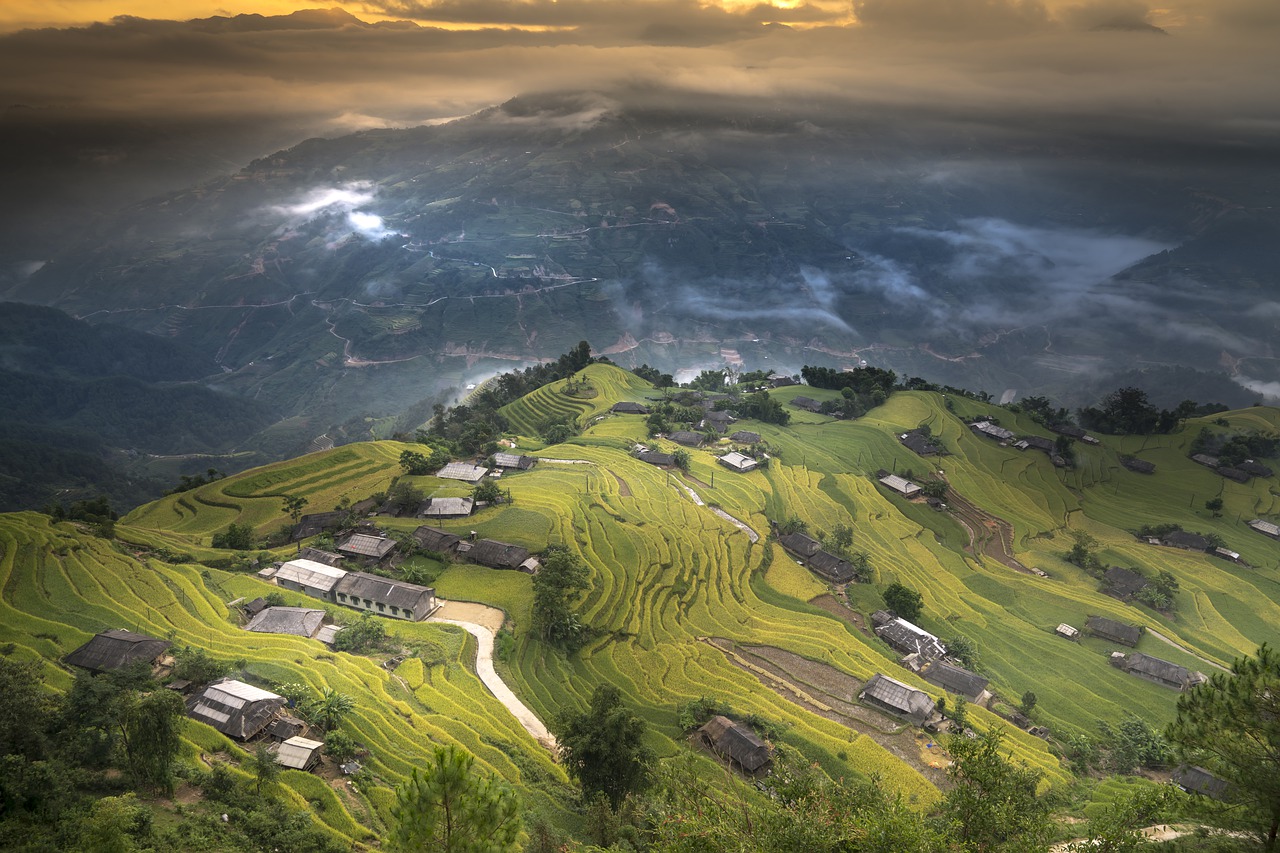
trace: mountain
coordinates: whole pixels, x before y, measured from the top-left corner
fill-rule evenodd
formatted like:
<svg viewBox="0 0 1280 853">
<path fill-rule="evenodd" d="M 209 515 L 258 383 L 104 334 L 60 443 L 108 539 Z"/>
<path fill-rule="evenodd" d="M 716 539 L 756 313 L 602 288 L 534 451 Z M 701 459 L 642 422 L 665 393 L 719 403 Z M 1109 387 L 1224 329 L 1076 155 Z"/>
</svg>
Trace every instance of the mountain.
<svg viewBox="0 0 1280 853">
<path fill-rule="evenodd" d="M 90 321 L 105 320 L 181 342 L 215 361 L 222 371 L 210 387 L 270 403 L 285 417 L 257 446 L 298 453 L 313 444 L 411 432 L 439 404 L 503 368 L 555 356 L 584 338 L 619 363 L 691 371 L 721 367 L 796 371 L 805 363 L 855 367 L 863 360 L 907 374 L 995 393 L 1048 394 L 1071 406 L 1089 402 L 1080 387 L 1122 370 L 1163 367 L 1210 371 L 1228 392 L 1228 375 L 1262 393 L 1276 380 L 1277 267 L 1267 263 L 1279 221 L 1254 173 L 1268 152 L 1176 140 L 1160 147 L 1071 125 L 991 126 L 980 115 L 939 117 L 864 108 L 854 114 L 814 100 L 782 105 L 744 99 L 669 102 L 655 92 L 526 96 L 450 124 L 309 140 L 224 177 L 147 201 L 98 222 L 5 291 L 9 299 L 48 304 Z"/>
</svg>

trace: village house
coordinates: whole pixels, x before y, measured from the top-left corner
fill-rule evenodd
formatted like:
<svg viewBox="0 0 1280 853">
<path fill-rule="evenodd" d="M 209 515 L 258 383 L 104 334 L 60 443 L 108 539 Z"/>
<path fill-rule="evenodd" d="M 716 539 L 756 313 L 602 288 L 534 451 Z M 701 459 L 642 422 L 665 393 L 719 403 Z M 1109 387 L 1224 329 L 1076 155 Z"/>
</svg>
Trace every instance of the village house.
<svg viewBox="0 0 1280 853">
<path fill-rule="evenodd" d="M 1055 451 L 1056 447 L 1055 442 L 1047 438 L 1033 435 L 1029 435 L 1023 437 L 1013 445 L 1017 449 L 1022 450 L 1035 449 L 1052 455 Z"/>
<path fill-rule="evenodd" d="M 537 464 L 537 459 L 531 456 L 502 452 L 493 454 L 494 465 L 505 471 L 524 471 L 531 470 Z"/>
<path fill-rule="evenodd" d="M 97 634 L 87 642 L 64 657 L 64 663 L 76 666 L 96 674 L 121 669 L 140 661 L 153 666 L 161 659 L 172 645 L 171 641 L 155 638 L 123 629 L 111 629 Z"/>
<path fill-rule="evenodd" d="M 769 384 L 773 389 L 800 385 L 801 383 L 797 378 L 790 376 L 783 376 L 779 377 L 774 377 L 769 380 Z"/>
<path fill-rule="evenodd" d="M 336 603 L 356 609 L 406 621 L 421 621 L 438 607 L 434 589 L 410 583 L 361 572 L 349 572 L 334 589 Z"/>
<path fill-rule="evenodd" d="M 339 568 L 343 559 L 341 555 L 316 548 L 308 546 L 299 549 L 294 559 L 304 559 Z"/>
<path fill-rule="evenodd" d="M 307 726 L 305 722 L 282 711 L 269 723 L 265 730 L 267 735 L 275 740 L 282 741 L 299 735 L 306 730 Z"/>
<path fill-rule="evenodd" d="M 279 744 L 275 749 L 276 762 L 284 768 L 308 772 L 319 762 L 323 743 L 298 736 L 293 736 Z"/>
<path fill-rule="evenodd" d="M 1243 470 L 1237 467 L 1222 466 L 1216 469 L 1216 473 L 1223 477 L 1239 483 L 1247 483 L 1251 478 L 1250 474 Z"/>
<path fill-rule="evenodd" d="M 729 426 L 737 420 L 726 411 L 713 411 L 707 412 L 699 425 L 699 429 L 711 429 L 719 433 L 726 432 Z"/>
<path fill-rule="evenodd" d="M 436 478 L 449 479 L 475 484 L 484 478 L 489 472 L 487 468 L 464 462 L 451 462 L 435 473 Z"/>
<path fill-rule="evenodd" d="M 856 570 L 850 561 L 824 550 L 819 550 L 805 561 L 806 567 L 823 578 L 833 583 L 842 584 L 856 580 Z"/>
<path fill-rule="evenodd" d="M 1215 469 L 1219 466 L 1219 461 L 1218 457 L 1213 456 L 1206 454 L 1193 454 L 1190 458 L 1195 462 L 1206 467 Z"/>
<path fill-rule="evenodd" d="M 761 442 L 761 435 L 755 432 L 743 430 L 738 430 L 728 437 L 732 441 L 741 444 L 756 444 Z"/>
<path fill-rule="evenodd" d="M 1078 440 L 1091 445 L 1096 445 L 1100 444 L 1099 440 L 1091 435 L 1087 434 L 1085 430 L 1077 426 L 1069 424 L 1058 424 L 1049 427 L 1050 431 Z"/>
<path fill-rule="evenodd" d="M 447 555 L 455 551 L 458 544 L 461 540 L 460 536 L 441 529 L 423 525 L 417 528 L 412 535 L 415 540 L 423 550 Z"/>
<path fill-rule="evenodd" d="M 752 775 L 766 770 L 772 761 L 772 748 L 752 731 L 749 727 L 718 714 L 697 730 L 699 737 L 703 744 L 715 754 L 737 766 L 744 772 Z"/>
<path fill-rule="evenodd" d="M 1134 652 L 1127 655 L 1116 652 L 1111 655 L 1111 663 L 1124 671 L 1161 685 L 1179 690 L 1186 690 L 1207 680 L 1203 673 L 1193 672 L 1182 666 L 1138 652 Z"/>
<path fill-rule="evenodd" d="M 895 474 L 889 474 L 878 478 L 881 484 L 905 497 L 909 498 L 913 497 L 921 491 L 921 487 Z"/>
<path fill-rule="evenodd" d="M 872 618 L 875 633 L 896 650 L 905 654 L 916 654 L 922 663 L 943 658 L 946 654 L 946 648 L 938 638 L 921 628 L 887 611 L 882 610 L 873 613 Z"/>
<path fill-rule="evenodd" d="M 985 707 L 992 695 L 988 689 L 989 680 L 964 668 L 939 660 L 930 663 L 921 670 L 920 675 L 927 681 L 969 701 Z"/>
<path fill-rule="evenodd" d="M 933 717 L 935 710 L 935 704 L 932 698 L 922 691 L 882 674 L 877 674 L 867 681 L 858 697 L 860 701 L 878 709 L 917 725 L 923 725 Z"/>
<path fill-rule="evenodd" d="M 1128 601 L 1149 584 L 1149 580 L 1143 575 L 1131 570 L 1119 567 L 1110 567 L 1103 576 L 1103 592 L 1122 601 Z"/>
<path fill-rule="evenodd" d="M 1233 467 L 1252 477 L 1266 478 L 1272 476 L 1273 472 L 1269 467 L 1249 458 Z"/>
<path fill-rule="evenodd" d="M 738 452 L 734 451 L 719 457 L 717 461 L 722 465 L 734 471 L 741 473 L 748 472 L 757 468 L 758 464 L 757 460 Z"/>
<path fill-rule="evenodd" d="M 1136 473 L 1145 474 L 1153 474 L 1157 468 L 1154 463 L 1131 456 L 1121 456 L 1121 463 L 1125 468 Z"/>
<path fill-rule="evenodd" d="M 350 514 L 349 511 L 335 511 L 333 512 L 315 513 L 302 515 L 292 531 L 290 541 L 297 542 L 328 531 L 340 529 L 346 522 Z"/>
<path fill-rule="evenodd" d="M 333 588 L 346 573 L 344 570 L 309 560 L 298 559 L 287 562 L 276 568 L 267 568 L 257 573 L 260 578 L 273 580 L 280 587 L 304 593 L 313 597 L 333 602 Z"/>
<path fill-rule="evenodd" d="M 922 457 L 932 456 L 940 454 L 940 449 L 931 438 L 919 430 L 913 430 L 899 435 L 900 442 L 911 451 Z"/>
<path fill-rule="evenodd" d="M 472 543 L 460 543 L 472 546 L 464 551 L 460 547 L 460 553 L 464 553 L 467 560 L 492 568 L 510 570 L 535 571 L 538 564 L 536 558 L 531 557 L 528 550 L 520 546 L 489 539 L 483 539 Z"/>
<path fill-rule="evenodd" d="M 419 517 L 436 519 L 441 518 L 455 518 L 468 517 L 473 513 L 475 506 L 474 500 L 469 497 L 447 497 L 441 498 L 433 497 L 426 500 L 418 512 Z"/>
<path fill-rule="evenodd" d="M 1065 623 L 1061 623 L 1056 627 L 1055 632 L 1058 636 L 1074 641 L 1078 641 L 1080 634 L 1079 630 Z"/>
<path fill-rule="evenodd" d="M 821 413 L 821 404 L 816 400 L 806 396 L 797 396 L 791 400 L 791 405 L 796 408 L 814 413 Z"/>
<path fill-rule="evenodd" d="M 1142 633 L 1142 628 L 1138 626 L 1132 626 L 1107 618 L 1099 616 L 1089 617 L 1085 629 L 1093 636 L 1131 647 L 1136 647 Z"/>
<path fill-rule="evenodd" d="M 668 437 L 671 441 L 684 446 L 694 448 L 700 447 L 706 438 L 702 435 L 695 432 L 685 430 L 681 430 L 670 433 Z"/>
<path fill-rule="evenodd" d="M 1011 440 L 1015 437 L 1015 433 L 996 425 L 987 420 L 981 420 L 970 425 L 970 429 L 976 433 L 1003 442 Z"/>
<path fill-rule="evenodd" d="M 649 414 L 649 409 L 640 403 L 623 401 L 614 404 L 611 408 L 611 412 L 618 414 L 626 414 L 645 415 Z"/>
<path fill-rule="evenodd" d="M 1186 793 L 1200 795 L 1216 800 L 1225 800 L 1229 787 L 1229 783 L 1215 776 L 1203 768 L 1195 766 L 1181 766 L 1172 772 L 1171 781 Z"/>
<path fill-rule="evenodd" d="M 1210 545 L 1209 540 L 1200 534 L 1187 531 L 1176 530 L 1165 534 L 1160 541 L 1160 545 L 1192 551 L 1206 551 Z"/>
<path fill-rule="evenodd" d="M 1239 553 L 1224 547 L 1217 547 L 1212 549 L 1209 553 L 1214 556 L 1227 560 L 1234 563 L 1242 563 L 1241 556 Z"/>
<path fill-rule="evenodd" d="M 299 607 L 276 606 L 263 609 L 245 626 L 245 630 L 261 633 L 285 634 L 309 638 L 314 637 L 321 626 L 326 615 L 324 610 Z"/>
<path fill-rule="evenodd" d="M 223 679 L 211 684 L 187 700 L 188 716 L 211 726 L 229 737 L 243 741 L 252 738 L 265 728 L 279 710 L 285 706 L 286 701 L 283 697 L 237 680 Z"/>
<path fill-rule="evenodd" d="M 1264 535 L 1274 539 L 1280 539 L 1280 525 L 1261 519 L 1254 519 L 1247 523 L 1250 528 Z"/>
<path fill-rule="evenodd" d="M 675 458 L 673 454 L 645 450 L 636 454 L 636 458 L 643 462 L 659 467 L 672 467 L 675 463 Z"/>
<path fill-rule="evenodd" d="M 384 534 L 354 533 L 336 547 L 338 552 L 349 558 L 353 558 L 363 563 L 379 563 L 394 551 L 397 542 Z"/>
<path fill-rule="evenodd" d="M 821 543 L 801 531 L 778 535 L 779 543 L 801 561 L 807 559 L 821 550 Z"/>
</svg>

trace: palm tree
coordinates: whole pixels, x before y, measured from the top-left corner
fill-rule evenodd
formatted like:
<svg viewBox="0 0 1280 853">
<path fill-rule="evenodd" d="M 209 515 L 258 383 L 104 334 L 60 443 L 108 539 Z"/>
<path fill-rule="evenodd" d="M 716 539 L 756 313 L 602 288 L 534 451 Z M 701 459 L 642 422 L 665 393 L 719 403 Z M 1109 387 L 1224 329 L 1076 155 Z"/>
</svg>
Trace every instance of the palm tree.
<svg viewBox="0 0 1280 853">
<path fill-rule="evenodd" d="M 336 727 L 346 715 L 354 709 L 354 700 L 349 696 L 327 687 L 322 689 L 320 697 L 311 704 L 310 711 L 312 717 L 322 728 L 326 732 Z"/>
</svg>

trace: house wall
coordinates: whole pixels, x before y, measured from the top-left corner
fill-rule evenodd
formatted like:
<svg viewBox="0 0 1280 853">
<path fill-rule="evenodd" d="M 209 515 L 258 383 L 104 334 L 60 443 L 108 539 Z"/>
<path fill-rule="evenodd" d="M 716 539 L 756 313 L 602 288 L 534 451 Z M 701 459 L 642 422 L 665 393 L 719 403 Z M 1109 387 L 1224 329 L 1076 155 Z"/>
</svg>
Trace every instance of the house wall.
<svg viewBox="0 0 1280 853">
<path fill-rule="evenodd" d="M 277 578 L 277 585 L 287 589 L 304 593 L 312 597 L 331 602 L 334 602 L 334 596 L 331 590 L 325 590 L 312 587 L 289 580 Z"/>
<path fill-rule="evenodd" d="M 429 615 L 431 611 L 435 609 L 435 596 L 425 596 L 413 610 L 338 593 L 336 603 L 362 611 L 372 613 L 376 615 L 408 621 L 419 621 Z"/>
</svg>

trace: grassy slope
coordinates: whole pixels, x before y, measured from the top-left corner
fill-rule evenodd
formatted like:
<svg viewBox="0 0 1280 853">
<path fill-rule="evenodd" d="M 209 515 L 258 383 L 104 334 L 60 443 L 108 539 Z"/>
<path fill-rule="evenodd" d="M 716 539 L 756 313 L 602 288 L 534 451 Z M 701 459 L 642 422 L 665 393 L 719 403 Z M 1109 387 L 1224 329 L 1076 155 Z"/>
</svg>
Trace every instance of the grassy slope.
<svg viewBox="0 0 1280 853">
<path fill-rule="evenodd" d="M 870 552 L 878 583 L 851 589 L 856 606 L 867 612 L 881 605 L 877 588 L 895 579 L 924 591 L 924 625 L 944 637 L 961 632 L 976 640 L 993 687 L 1008 698 L 1036 691 L 1039 717 L 1059 734 L 1092 730 L 1098 718 L 1114 720 L 1131 710 L 1159 724 L 1171 718 L 1177 694 L 1108 667 L 1104 642 L 1067 643 L 1051 634 L 1054 625 L 1101 614 L 1152 626 L 1215 661 L 1254 651 L 1280 616 L 1279 547 L 1236 521 L 1277 509 L 1272 483 L 1231 484 L 1187 461 L 1181 448 L 1200 427 L 1195 422 L 1176 436 L 1105 441 L 1102 448 L 1082 448 L 1079 472 L 1056 472 L 1043 454 L 1018 452 L 972 435 L 936 394 L 904 392 L 856 423 L 796 412 L 791 428 L 752 424 L 779 453 L 771 468 L 738 476 L 716 467 L 710 451 L 692 451 L 693 489 L 764 534 L 768 518 L 800 515 L 815 529 L 853 522 L 856 548 Z M 678 749 L 675 705 L 701 695 L 715 694 L 788 726 L 785 737 L 833 773 L 876 773 L 906 795 L 929 802 L 937 793 L 924 779 L 866 738 L 795 708 L 697 638 L 713 636 L 778 646 L 865 677 L 879 671 L 925 686 L 897 667 L 887 647 L 803 602 L 826 590 L 765 539 L 757 544 L 679 490 L 675 476 L 629 458 L 625 449 L 645 436 L 642 416 L 603 416 L 577 438 L 536 455 L 590 460 L 591 465 L 544 465 L 503 479 L 516 501 L 443 526 L 540 548 L 557 543 L 581 552 L 594 573 L 582 610 L 601 636 L 569 658 L 528 640 L 529 578 L 458 563 L 436 584 L 442 596 L 487 601 L 508 611 L 519 642 L 505 673 L 520 696 L 545 719 L 584 704 L 597 683 L 614 682 L 643 710 L 662 754 Z M 2 517 L 6 619 L 0 635 L 45 658 L 63 654 L 101 626 L 127 625 L 207 646 L 218 655 L 248 657 L 257 675 L 335 686 L 358 696 L 358 730 L 372 742 L 385 780 L 398 781 L 431 740 L 457 740 L 509 778 L 540 778 L 532 799 L 546 805 L 563 776 L 457 661 L 426 677 L 405 669 L 411 693 L 365 659 L 328 655 L 312 641 L 244 636 L 226 620 L 225 600 L 264 589 L 252 578 L 137 561 L 34 515 Z M 266 533 L 283 522 L 279 494 L 304 494 L 316 512 L 387 487 L 404 444 L 381 442 L 347 447 L 263 468 L 140 508 L 120 523 L 122 538 L 202 555 L 211 534 L 238 520 Z M 1048 571 L 1050 579 L 1024 575 L 961 554 L 955 522 L 892 499 L 867 476 L 880 467 L 921 470 L 941 466 L 958 492 L 1013 525 L 1018 559 Z M 1071 528 L 1090 531 L 1108 561 L 1174 572 L 1183 587 L 1173 620 L 1100 595 L 1096 581 L 1063 561 Z M 513 421 L 536 423 L 561 399 L 591 420 L 619 399 L 642 399 L 645 385 L 609 366 L 585 370 L 600 394 L 578 402 L 547 388 L 507 409 Z M 1160 520 L 1220 534 L 1260 570 L 1137 543 L 1123 528 Z M 953 455 L 928 465 L 896 443 L 894 432 L 928 422 Z M 1014 755 L 1064 779 L 1043 742 L 1011 729 Z M 1120 469 L 1117 453 L 1140 451 L 1161 467 L 1153 478 Z M 396 625 L 396 630 L 446 642 L 457 659 L 462 642 L 444 628 Z M 1233 424 L 1277 427 L 1280 417 L 1273 409 L 1228 414 Z M 1147 635 L 1139 649 L 1201 669 L 1204 665 Z M 1209 518 L 1202 501 L 1221 492 L 1227 506 L 1222 518 Z M 1000 409 L 1001 422 L 1026 433 L 1044 431 Z M 955 399 L 957 414 L 981 414 L 992 407 Z M 428 493 L 447 484 L 425 476 L 414 480 Z M 416 522 L 399 519 L 387 526 L 410 531 Z"/>
</svg>

